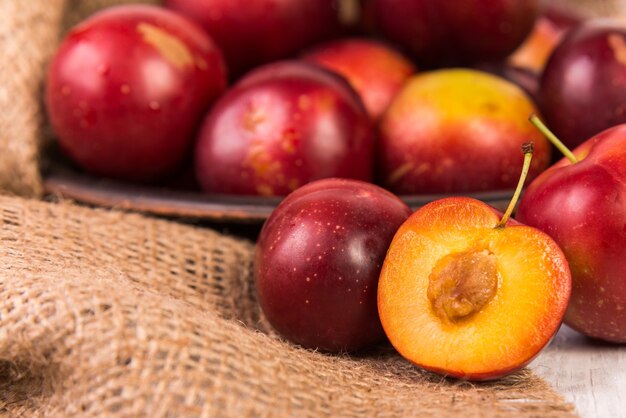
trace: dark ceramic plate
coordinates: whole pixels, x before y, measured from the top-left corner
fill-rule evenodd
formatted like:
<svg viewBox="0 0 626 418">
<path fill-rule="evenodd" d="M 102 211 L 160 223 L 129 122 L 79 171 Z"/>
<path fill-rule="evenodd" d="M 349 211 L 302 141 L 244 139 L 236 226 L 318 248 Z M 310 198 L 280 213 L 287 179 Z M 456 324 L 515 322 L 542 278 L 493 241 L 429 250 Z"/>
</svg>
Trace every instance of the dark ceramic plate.
<svg viewBox="0 0 626 418">
<path fill-rule="evenodd" d="M 129 210 L 163 216 L 202 219 L 215 222 L 234 223 L 262 223 L 282 199 L 265 197 L 243 196 L 209 195 L 196 192 L 179 191 L 152 186 L 136 185 L 98 178 L 65 168 L 61 169 L 57 168 L 49 172 L 44 179 L 44 190 L 49 194 L 97 206 Z M 507 190 L 464 194 L 483 201 L 500 210 L 505 210 L 514 191 Z M 413 210 L 431 201 L 450 195 L 411 195 L 401 197 Z"/>
</svg>

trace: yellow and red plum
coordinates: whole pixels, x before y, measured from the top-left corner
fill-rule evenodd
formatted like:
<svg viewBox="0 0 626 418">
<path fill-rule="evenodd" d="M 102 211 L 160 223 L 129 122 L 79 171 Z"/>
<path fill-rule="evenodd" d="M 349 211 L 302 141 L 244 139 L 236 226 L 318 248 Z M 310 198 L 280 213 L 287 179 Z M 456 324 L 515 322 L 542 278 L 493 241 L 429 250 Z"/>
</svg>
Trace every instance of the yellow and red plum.
<svg viewBox="0 0 626 418">
<path fill-rule="evenodd" d="M 583 21 L 577 16 L 572 14 L 565 10 L 553 7 L 543 11 L 536 21 L 532 31 L 522 45 L 507 58 L 507 63 L 511 66 L 518 68 L 524 68 L 536 74 L 541 74 L 551 54 L 569 30 L 580 24 Z"/>
<path fill-rule="evenodd" d="M 450 193 L 511 189 L 515 187 L 522 163 L 519 158 L 519 149 L 524 142 L 532 141 L 535 145 L 535 155 L 530 171 L 531 179 L 548 166 L 550 159 L 550 143 L 527 122 L 528 115 L 536 111 L 534 104 L 522 89 L 514 84 L 498 77 L 483 72 L 466 69 L 447 69 L 418 74 L 410 78 L 395 98 L 380 122 L 380 133 L 377 156 L 379 182 L 392 191 L 399 194 Z"/>
</svg>

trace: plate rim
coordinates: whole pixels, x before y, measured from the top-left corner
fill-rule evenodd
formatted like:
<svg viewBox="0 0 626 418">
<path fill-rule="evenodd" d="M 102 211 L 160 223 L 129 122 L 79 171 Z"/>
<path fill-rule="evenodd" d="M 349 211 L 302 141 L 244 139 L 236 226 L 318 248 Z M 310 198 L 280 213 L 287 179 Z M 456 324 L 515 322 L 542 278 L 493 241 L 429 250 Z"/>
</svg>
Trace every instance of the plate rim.
<svg viewBox="0 0 626 418">
<path fill-rule="evenodd" d="M 272 197 L 212 194 L 196 191 L 177 190 L 163 186 L 155 186 L 130 183 L 96 176 L 66 168 L 49 170 L 43 177 L 44 192 L 48 195 L 106 208 L 123 210 L 163 216 L 201 219 L 219 222 L 248 223 L 263 223 L 284 197 Z M 472 197 L 492 205 L 503 211 L 513 194 L 513 189 L 478 192 L 440 194 L 398 195 L 414 211 L 429 202 L 445 197 L 462 196 Z"/>
</svg>

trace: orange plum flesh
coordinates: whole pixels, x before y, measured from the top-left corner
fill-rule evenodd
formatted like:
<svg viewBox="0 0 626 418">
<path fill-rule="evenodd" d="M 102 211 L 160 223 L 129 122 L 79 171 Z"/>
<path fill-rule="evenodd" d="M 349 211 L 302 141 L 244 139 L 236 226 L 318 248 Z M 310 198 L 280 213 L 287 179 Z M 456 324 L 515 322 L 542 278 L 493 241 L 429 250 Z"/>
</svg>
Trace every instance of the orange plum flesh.
<svg viewBox="0 0 626 418">
<path fill-rule="evenodd" d="M 489 380 L 499 378 L 519 369 L 531 361 L 551 339 L 559 328 L 570 297 L 571 279 L 569 268 L 562 251 L 550 237 L 539 230 L 511 221 L 504 227 L 496 227 L 500 219 L 499 213 L 485 203 L 466 197 L 452 197 L 435 201 L 419 209 L 399 228 L 388 251 L 381 273 L 378 290 L 378 308 L 383 327 L 390 341 L 400 354 L 413 363 L 425 369 L 448 376 L 471 380 Z"/>
</svg>

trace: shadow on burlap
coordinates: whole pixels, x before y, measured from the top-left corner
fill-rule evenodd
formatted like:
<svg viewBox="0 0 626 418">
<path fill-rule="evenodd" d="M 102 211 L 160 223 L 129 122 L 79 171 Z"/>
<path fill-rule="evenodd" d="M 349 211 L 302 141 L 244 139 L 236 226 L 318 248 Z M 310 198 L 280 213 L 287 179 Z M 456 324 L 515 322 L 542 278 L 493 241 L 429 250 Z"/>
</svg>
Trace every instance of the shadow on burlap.
<svg viewBox="0 0 626 418">
<path fill-rule="evenodd" d="M 410 365 L 387 346 L 357 356 L 327 355 L 295 347 L 276 336 L 265 322 L 256 302 L 251 270 L 254 244 L 204 229 L 132 214 L 84 208 L 68 203 L 51 203 L 6 196 L 0 198 L 0 416 L 236 416 L 293 416 L 556 417 L 574 417 L 572 410 L 545 382 L 526 370 L 494 384 L 475 385 L 442 379 Z M 0 184 L 4 194 L 38 197 L 42 195 L 40 168 L 46 141 L 41 95 L 45 66 L 62 32 L 70 25 L 105 5 L 128 2 L 124 0 L 0 0 Z"/>
</svg>

